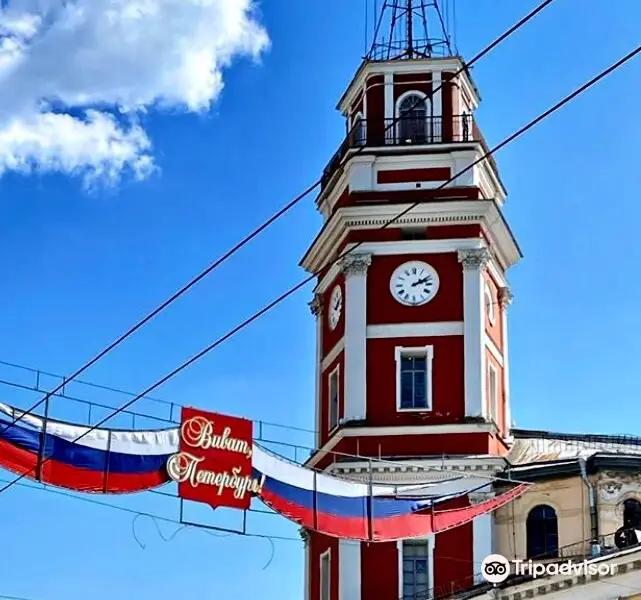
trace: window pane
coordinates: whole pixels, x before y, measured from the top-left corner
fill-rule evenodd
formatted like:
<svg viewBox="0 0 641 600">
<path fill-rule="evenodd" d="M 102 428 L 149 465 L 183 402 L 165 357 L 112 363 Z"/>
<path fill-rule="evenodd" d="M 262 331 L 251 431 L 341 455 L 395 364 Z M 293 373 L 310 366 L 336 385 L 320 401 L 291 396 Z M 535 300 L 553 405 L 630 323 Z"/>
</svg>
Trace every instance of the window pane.
<svg viewBox="0 0 641 600">
<path fill-rule="evenodd" d="M 427 406 L 426 389 L 426 378 L 425 373 L 417 372 L 414 375 L 414 404 L 417 408 Z"/>
<path fill-rule="evenodd" d="M 414 367 L 412 367 L 416 370 L 425 370 L 426 366 L 426 358 L 424 357 L 416 357 L 413 359 L 414 363 Z"/>
<path fill-rule="evenodd" d="M 410 357 L 402 357 L 401 360 L 401 370 L 402 372 L 412 370 L 413 366 L 413 359 Z"/>
<path fill-rule="evenodd" d="M 413 377 L 411 372 L 407 373 L 401 373 L 401 408 L 413 408 Z"/>
</svg>

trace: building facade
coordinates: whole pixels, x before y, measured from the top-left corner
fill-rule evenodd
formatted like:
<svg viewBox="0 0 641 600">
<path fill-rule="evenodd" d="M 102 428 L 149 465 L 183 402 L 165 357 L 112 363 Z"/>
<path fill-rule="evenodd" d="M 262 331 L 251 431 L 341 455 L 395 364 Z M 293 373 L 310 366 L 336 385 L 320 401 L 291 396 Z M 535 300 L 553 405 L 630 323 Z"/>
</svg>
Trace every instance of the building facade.
<svg viewBox="0 0 641 600">
<path fill-rule="evenodd" d="M 306 465 L 344 477 L 374 483 L 429 483 L 457 472 L 486 484 L 496 477 L 538 479 L 532 490 L 510 506 L 429 538 L 377 543 L 354 542 L 305 531 L 305 600 L 416 600 L 426 598 L 497 596 L 497 589 L 487 590 L 480 573 L 483 558 L 498 551 L 509 559 L 528 558 L 540 549 L 550 561 L 564 556 L 559 544 L 576 549 L 576 556 L 590 556 L 599 537 L 598 519 L 614 528 L 620 498 L 595 504 L 599 468 L 586 475 L 586 456 L 593 457 L 594 452 L 568 450 L 572 469 L 558 450 L 559 440 L 512 431 L 509 382 L 508 319 L 512 294 L 507 279 L 508 270 L 521 259 L 520 249 L 501 210 L 508 194 L 475 118 L 480 96 L 463 59 L 450 50 L 446 31 L 437 56 L 434 39 L 420 45 L 411 33 L 413 2 L 406 2 L 406 30 L 410 35 L 394 46 L 374 40 L 373 49 L 357 71 L 338 104 L 348 134 L 325 169 L 316 206 L 325 222 L 300 263 L 317 278 L 311 309 L 316 319 L 316 446 Z M 537 596 L 527 582 L 514 583 L 502 596 L 518 598 Z M 492 490 L 457 500 L 452 509 L 488 498 Z M 590 597 L 582 586 L 579 597 L 616 598 L 598 590 Z M 384 3 L 388 10 L 398 11 L 402 3 Z M 625 577 L 640 578 L 631 566 Z M 610 555 L 609 560 L 637 561 Z M 636 454 L 627 445 L 620 453 Z M 553 444 L 541 453 L 539 445 Z"/>
</svg>

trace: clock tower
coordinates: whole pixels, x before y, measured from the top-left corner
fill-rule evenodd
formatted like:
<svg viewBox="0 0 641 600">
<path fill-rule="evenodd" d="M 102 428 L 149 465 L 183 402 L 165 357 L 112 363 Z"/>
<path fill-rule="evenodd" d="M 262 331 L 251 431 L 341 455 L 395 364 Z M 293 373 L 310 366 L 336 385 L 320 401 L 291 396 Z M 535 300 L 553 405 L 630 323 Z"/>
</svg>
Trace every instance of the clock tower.
<svg viewBox="0 0 641 600">
<path fill-rule="evenodd" d="M 346 123 L 348 135 L 326 167 L 317 205 L 325 223 L 300 264 L 318 277 L 311 307 L 317 323 L 316 389 L 316 448 L 306 464 L 345 477 L 384 483 L 422 483 L 444 477 L 443 469 L 488 479 L 502 468 L 510 440 L 510 416 L 507 311 L 512 296 L 505 272 L 520 259 L 521 253 L 501 210 L 507 196 L 495 160 L 489 156 L 473 166 L 488 150 L 475 116 L 480 96 L 463 59 L 454 51 L 445 27 L 436 38 L 428 25 L 442 22 L 443 7 L 435 0 L 383 2 L 370 51 L 337 105 Z M 487 514 L 470 523 L 425 539 L 388 543 L 357 543 L 305 532 L 307 600 L 413 600 L 462 590 L 474 584 L 482 559 L 492 553 L 492 514 Z M 468 497 L 463 502 L 477 502 L 480 498 Z"/>
</svg>

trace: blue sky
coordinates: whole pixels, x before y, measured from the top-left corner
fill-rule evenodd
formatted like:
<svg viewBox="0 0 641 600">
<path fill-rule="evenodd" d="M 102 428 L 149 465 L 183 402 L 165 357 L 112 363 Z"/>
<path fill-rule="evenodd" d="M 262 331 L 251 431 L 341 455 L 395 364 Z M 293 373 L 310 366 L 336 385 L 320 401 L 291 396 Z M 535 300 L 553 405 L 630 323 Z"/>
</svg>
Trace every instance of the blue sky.
<svg viewBox="0 0 641 600">
<path fill-rule="evenodd" d="M 126 176 L 118 185 L 85 191 L 81 178 L 53 172 L 28 175 L 7 171 L 0 181 L 0 270 L 4 280 L 0 297 L 0 359 L 64 374 L 75 369 L 318 177 L 342 137 L 344 126 L 334 108 L 363 52 L 363 2 L 272 0 L 261 5 L 260 20 L 272 42 L 257 62 L 243 56 L 223 70 L 224 89 L 209 112 L 194 114 L 172 106 L 139 114 L 159 170 L 142 182 Z M 505 212 L 526 256 L 509 275 L 516 300 L 510 310 L 511 393 L 514 419 L 519 427 L 634 434 L 641 380 L 637 339 L 641 331 L 638 226 L 637 153 L 641 129 L 636 106 L 641 65 L 636 60 L 497 155 L 509 196 Z M 134 528 L 146 545 L 143 551 L 132 535 L 132 516 L 43 492 L 14 488 L 2 495 L 1 593 L 52 600 L 146 596 L 167 599 L 196 593 L 223 596 L 257 594 L 266 599 L 301 598 L 303 553 L 298 542 L 276 542 L 272 563 L 263 570 L 271 552 L 268 541 L 246 538 L 216 538 L 197 531 L 184 531 L 171 542 L 162 542 L 149 521 L 139 520 Z M 138 392 L 305 276 L 296 264 L 321 224 L 309 198 L 91 371 L 85 379 Z M 620 0 L 605 11 L 587 10 L 582 0 L 557 0 L 530 24 L 473 68 L 483 101 L 477 117 L 491 146 L 636 45 L 641 11 L 635 0 Z M 164 399 L 305 428 L 313 425 L 314 321 L 307 307 L 311 289 L 298 293 L 157 392 Z M 487 0 L 458 5 L 458 46 L 468 58 L 535 6 L 533 1 Z M 161 499 L 145 495 L 122 504 L 136 509 L 168 512 Z M 0 385 L 5 399 L 26 405 L 38 397 Z M 279 520 L 269 530 L 295 538 L 296 529 Z M 0 378 L 27 381 L 27 375 L 0 369 Z M 68 392 L 98 399 L 102 394 L 77 386 Z M 303 434 L 278 433 L 301 443 L 310 442 Z M 117 395 L 104 394 L 108 405 L 123 401 Z"/>
</svg>

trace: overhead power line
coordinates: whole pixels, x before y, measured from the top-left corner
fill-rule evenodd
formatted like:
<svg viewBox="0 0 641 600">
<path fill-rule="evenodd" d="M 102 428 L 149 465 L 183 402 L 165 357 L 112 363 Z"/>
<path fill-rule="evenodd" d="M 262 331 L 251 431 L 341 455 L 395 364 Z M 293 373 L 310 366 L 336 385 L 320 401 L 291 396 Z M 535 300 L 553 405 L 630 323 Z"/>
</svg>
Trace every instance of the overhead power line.
<svg viewBox="0 0 641 600">
<path fill-rule="evenodd" d="M 36 376 L 36 387 L 19 382 L 0 378 L 0 384 L 30 392 L 37 393 L 43 392 L 38 383 L 39 377 L 43 375 L 61 380 L 65 379 L 63 375 L 8 361 L 0 360 L 0 365 L 31 373 Z M 141 418 L 174 424 L 180 422 L 175 418 L 174 410 L 182 408 L 182 404 L 146 395 L 145 400 L 166 406 L 169 410 L 169 415 L 164 417 L 145 413 L 126 410 L 122 412 L 136 418 Z M 51 395 L 55 397 L 106 410 L 113 410 L 115 407 L 81 397 L 73 396 L 63 390 Z M 133 397 L 137 393 L 118 388 L 84 380 L 76 380 L 72 383 L 112 393 Z M 272 427 L 303 433 L 314 434 L 315 430 L 302 427 L 267 421 L 261 419 L 253 421 L 261 426 Z M 69 380 L 65 380 L 65 387 L 69 384 Z M 14 424 L 21 419 L 14 419 Z"/>
<path fill-rule="evenodd" d="M 217 347 L 284 300 L 313 279 L 318 274 L 312 274 L 282 294 L 277 298 L 245 320 L 221 337 L 173 370 L 107 416 L 96 423 L 73 441 L 78 442 L 91 432 L 102 425 L 107 421 L 127 409 L 137 401 L 158 388 L 166 382 Z M 439 187 L 444 187 L 454 180 L 516 139 L 544 120 L 603 79 L 641 53 L 640 45 L 571 93 L 499 143 L 467 167 L 459 172 Z M 421 203 L 417 202 L 405 209 L 378 229 L 384 229 Z M 19 475 L 8 484 L 0 488 L 0 493 L 4 492 L 25 477 L 30 470 Z M 338 258 L 350 253 L 360 245 L 359 243 Z M 50 457 L 44 457 L 41 464 L 46 463 Z"/>
<path fill-rule="evenodd" d="M 89 361 L 73 373 L 26 411 L 21 417 L 29 415 L 70 382 L 73 381 L 137 331 L 209 274 L 222 264 L 305 198 L 322 184 L 322 177 L 309 186 L 263 223 L 176 292 L 169 298 L 102 350 Z M 494 40 L 467 63 L 453 74 L 453 78 L 465 72 L 472 66 L 532 19 L 555 0 L 545 0 L 536 7 L 501 35 Z M 384 130 L 386 132 L 395 126 L 399 117 L 394 117 L 391 122 Z M 433 95 L 443 87 L 442 82 L 432 91 Z M 360 147 L 353 155 L 357 155 L 364 151 L 366 147 Z M 344 169 L 341 164 L 339 170 Z M 413 104 L 416 106 L 418 100 Z"/>
<path fill-rule="evenodd" d="M 341 460 L 368 461 L 379 466 L 384 465 L 393 466 L 412 467 L 425 472 L 447 473 L 451 471 L 445 464 L 446 457 L 442 456 L 437 457 L 442 461 L 442 466 L 433 466 L 415 463 L 404 460 L 395 460 L 394 457 L 386 456 L 367 458 L 361 455 L 331 450 L 320 451 L 327 456 Z M 313 431 L 291 426 L 260 421 L 256 421 L 259 430 L 253 441 L 265 445 L 282 447 L 294 451 L 294 463 L 301 464 L 305 461 L 299 461 L 297 456 L 298 450 L 307 455 L 318 449 L 312 446 L 283 441 L 265 436 L 263 426 L 271 426 L 286 430 L 301 431 L 307 433 L 314 433 Z M 85 398 L 60 393 L 55 396 L 60 399 L 108 410 L 115 410 L 113 406 L 102 405 Z M 526 482 L 517 480 L 512 477 L 506 478 L 475 473 L 463 473 L 456 471 L 457 477 L 484 479 L 491 481 L 504 481 L 516 484 Z M 180 421 L 164 419 L 150 415 L 131 411 L 123 410 L 122 414 L 128 414 L 134 417 L 163 421 L 178 426 Z M 33 392 L 39 391 L 22 384 L 0 378 L 0 385 L 12 387 Z M 119 392 L 131 396 L 135 394 L 114 388 L 93 384 L 97 387 Z M 176 494 L 170 494 L 153 489 L 148 492 L 176 498 Z M 13 366 L 19 366 L 14 363 L 7 363 L 0 360 L 0 364 L 9 364 Z M 181 404 L 174 404 L 174 408 L 182 408 Z M 31 371 L 30 367 L 21 367 Z"/>
</svg>

